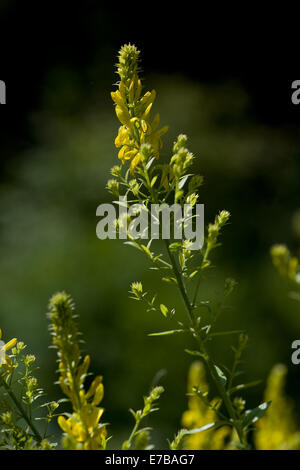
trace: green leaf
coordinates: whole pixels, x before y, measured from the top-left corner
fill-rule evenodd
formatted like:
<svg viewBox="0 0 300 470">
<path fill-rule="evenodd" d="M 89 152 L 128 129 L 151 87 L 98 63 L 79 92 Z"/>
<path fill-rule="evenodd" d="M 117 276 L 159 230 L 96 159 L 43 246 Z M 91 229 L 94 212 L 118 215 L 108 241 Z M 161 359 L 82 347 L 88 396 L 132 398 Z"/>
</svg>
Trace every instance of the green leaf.
<svg viewBox="0 0 300 470">
<path fill-rule="evenodd" d="M 155 159 L 155 157 L 152 157 L 148 162 L 146 166 L 146 168 L 148 171 L 154 161 Z"/>
<path fill-rule="evenodd" d="M 199 272 L 196 270 L 189 275 L 189 279 L 191 279 Z"/>
<path fill-rule="evenodd" d="M 162 281 L 173 284 L 177 285 L 177 280 L 175 278 L 171 277 L 164 277 L 163 276 Z"/>
<path fill-rule="evenodd" d="M 158 175 L 157 175 L 153 177 L 151 181 L 151 187 L 153 187 L 158 177 Z"/>
<path fill-rule="evenodd" d="M 257 380 L 244 384 L 240 384 L 234 387 L 230 390 L 230 393 L 234 393 L 241 390 L 245 390 L 245 389 L 253 387 L 260 384 L 263 381 L 259 380 Z"/>
<path fill-rule="evenodd" d="M 151 257 L 151 253 L 148 247 L 144 245 L 141 245 L 141 249 L 145 252 L 147 256 Z"/>
<path fill-rule="evenodd" d="M 207 424 L 199 428 L 194 429 L 186 431 L 184 434 L 191 435 L 189 434 L 194 434 L 205 431 L 209 429 L 210 429 L 216 425 L 216 423 L 214 422 Z"/>
<path fill-rule="evenodd" d="M 131 241 L 127 241 L 123 243 L 130 246 L 131 246 L 141 251 L 142 251 L 142 250 L 138 243 Z"/>
<path fill-rule="evenodd" d="M 164 304 L 160 304 L 160 309 L 165 318 L 168 318 L 169 317 L 169 313 L 168 309 Z"/>
<path fill-rule="evenodd" d="M 176 251 L 181 248 L 181 243 L 179 242 L 175 242 L 169 245 L 169 249 L 172 253 Z"/>
<path fill-rule="evenodd" d="M 215 369 L 218 375 L 221 380 L 223 386 L 225 387 L 227 382 L 227 379 L 223 372 L 219 367 L 215 365 Z"/>
<path fill-rule="evenodd" d="M 202 357 L 202 354 L 198 351 L 186 349 L 185 350 L 186 353 L 191 355 L 194 356 Z"/>
<path fill-rule="evenodd" d="M 185 262 L 182 252 L 180 251 L 178 255 L 179 263 L 182 269 L 184 268 Z"/>
<path fill-rule="evenodd" d="M 180 179 L 179 186 L 178 184 L 179 189 L 182 189 L 185 183 L 190 176 L 191 175 L 186 175 Z"/>
<path fill-rule="evenodd" d="M 231 335 L 236 334 L 240 334 L 244 332 L 243 330 L 231 330 L 233 331 L 218 332 L 214 332 L 210 334 L 210 337 L 217 336 Z"/>
<path fill-rule="evenodd" d="M 265 402 L 260 405 L 257 407 L 251 410 L 246 410 L 244 418 L 242 424 L 243 427 L 247 427 L 251 424 L 254 423 L 263 416 L 269 407 L 271 403 L 271 401 L 267 402 Z"/>
<path fill-rule="evenodd" d="M 148 334 L 148 336 L 156 336 L 171 335 L 173 334 L 185 332 L 185 330 L 183 329 L 178 329 L 176 330 L 171 330 L 155 333 Z"/>
</svg>

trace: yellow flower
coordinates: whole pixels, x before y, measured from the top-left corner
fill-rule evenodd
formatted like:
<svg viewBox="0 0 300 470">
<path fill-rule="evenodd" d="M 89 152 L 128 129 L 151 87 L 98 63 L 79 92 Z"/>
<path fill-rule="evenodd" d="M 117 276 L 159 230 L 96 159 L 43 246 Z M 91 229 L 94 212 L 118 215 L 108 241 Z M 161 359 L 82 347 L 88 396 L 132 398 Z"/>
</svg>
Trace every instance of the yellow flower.
<svg viewBox="0 0 300 470">
<path fill-rule="evenodd" d="M 230 429 L 227 427 L 223 427 L 219 429 L 209 429 L 205 431 L 189 435 L 188 436 L 185 441 L 185 448 L 189 450 L 219 450 L 225 448 L 225 440 L 230 436 Z M 203 402 L 199 397 L 193 395 L 189 397 L 188 404 L 188 410 L 183 413 L 182 420 L 182 425 L 188 429 L 196 429 L 213 422 L 217 421 L 217 414 Z M 191 394 L 193 390 L 193 387 L 197 387 L 203 394 L 208 393 L 209 389 L 207 383 L 205 371 L 203 363 L 199 362 L 194 362 L 190 368 L 188 378 L 188 393 Z M 212 405 L 216 403 L 216 399 L 211 402 Z"/>
<path fill-rule="evenodd" d="M 14 338 L 9 341 L 1 346 L 1 343 L 0 346 L 0 368 L 2 364 L 6 370 L 7 369 L 8 369 L 11 364 L 11 360 L 10 360 L 9 356 L 6 355 L 6 352 L 15 346 L 17 342 L 17 340 L 18 339 Z M 2 331 L 0 328 L 0 341 L 2 338 Z"/>
<path fill-rule="evenodd" d="M 283 364 L 278 364 L 273 367 L 268 378 L 267 385 L 264 397 L 266 401 L 272 401 L 271 405 L 265 415 L 257 422 L 256 431 L 254 435 L 256 448 L 259 450 L 300 450 L 300 432 L 297 428 L 294 416 L 292 403 L 285 395 L 284 389 L 285 385 L 285 378 L 287 373 L 287 369 Z"/>
<path fill-rule="evenodd" d="M 100 424 L 100 419 L 105 409 L 97 407 L 104 397 L 104 389 L 101 376 L 96 377 L 86 393 L 84 386 L 85 380 L 87 376 L 90 363 L 90 357 L 88 354 L 82 359 L 81 353 L 78 342 L 79 333 L 74 316 L 74 305 L 72 299 L 66 293 L 62 292 L 55 295 L 50 299 L 50 308 L 49 317 L 51 321 L 51 328 L 53 335 L 53 343 L 58 348 L 59 366 L 59 383 L 61 388 L 64 393 L 70 400 L 72 405 L 73 411 L 72 415 L 67 419 L 62 416 L 58 416 L 58 424 L 64 432 L 66 434 L 63 443 L 66 448 L 75 449 L 96 450 L 105 448 L 106 442 L 106 432 L 105 425 Z"/>
<path fill-rule="evenodd" d="M 59 416 L 58 423 L 61 428 L 70 438 L 78 443 L 82 443 L 84 450 L 97 450 L 103 446 L 103 441 L 106 436 L 106 431 L 105 427 L 99 424 L 100 419 L 104 411 L 102 408 L 98 408 L 90 404 L 86 404 L 81 409 L 79 413 L 73 413 L 70 418 L 66 419 L 63 416 Z"/>
<path fill-rule="evenodd" d="M 115 110 L 118 118 L 122 125 L 115 140 L 115 144 L 117 148 L 121 147 L 118 157 L 122 162 L 122 164 L 129 160 L 131 173 L 134 173 L 136 166 L 140 164 L 141 159 L 140 146 L 146 143 L 151 145 L 154 157 L 159 158 L 159 153 L 162 147 L 162 137 L 168 130 L 167 125 L 157 130 L 159 123 L 159 117 L 158 113 L 150 123 L 150 114 L 156 95 L 155 89 L 141 96 L 142 85 L 137 73 L 139 52 L 135 47 L 129 44 L 122 47 L 119 56 L 118 72 L 120 79 L 118 90 L 111 92 L 111 96 L 116 105 Z"/>
</svg>

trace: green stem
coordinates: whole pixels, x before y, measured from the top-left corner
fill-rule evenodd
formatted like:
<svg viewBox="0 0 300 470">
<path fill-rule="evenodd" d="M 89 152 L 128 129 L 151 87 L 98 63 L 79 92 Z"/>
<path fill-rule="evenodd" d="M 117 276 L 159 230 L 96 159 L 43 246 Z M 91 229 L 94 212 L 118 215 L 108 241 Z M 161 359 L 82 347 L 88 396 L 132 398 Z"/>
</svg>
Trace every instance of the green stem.
<svg viewBox="0 0 300 470">
<path fill-rule="evenodd" d="M 136 419 L 136 421 L 132 431 L 128 439 L 123 445 L 126 444 L 126 450 L 130 449 L 132 442 L 135 436 L 140 424 L 142 418 L 140 419 Z"/>
<path fill-rule="evenodd" d="M 199 344 L 200 350 L 204 355 L 206 364 L 211 376 L 215 383 L 229 415 L 231 419 L 233 426 L 236 430 L 241 443 L 245 444 L 243 436 L 243 433 L 238 424 L 234 408 L 228 395 L 217 372 L 213 361 L 200 336 L 197 334 L 197 339 Z M 189 318 L 193 326 L 195 327 L 195 323 L 193 313 L 193 308 L 190 303 L 183 280 L 181 275 L 178 269 L 173 255 L 170 251 L 169 246 L 167 240 L 166 243 L 167 249 L 170 259 L 177 281 L 180 292 Z"/>
<path fill-rule="evenodd" d="M 185 306 L 188 314 L 189 319 L 192 325 L 194 325 L 194 321 L 193 310 L 190 304 L 186 290 L 185 286 L 183 282 L 182 277 L 179 271 L 173 254 L 170 250 L 168 241 L 166 239 L 165 242 L 167 250 L 173 269 L 177 282 L 177 284 L 181 293 L 183 300 Z"/>
<path fill-rule="evenodd" d="M 5 380 L 2 380 L 2 384 L 6 390 L 8 394 L 14 403 L 16 407 L 20 413 L 22 417 L 27 423 L 31 429 L 34 435 L 37 442 L 40 443 L 43 439 L 30 418 L 27 415 L 21 404 L 17 398 L 14 393 L 6 383 Z"/>
</svg>

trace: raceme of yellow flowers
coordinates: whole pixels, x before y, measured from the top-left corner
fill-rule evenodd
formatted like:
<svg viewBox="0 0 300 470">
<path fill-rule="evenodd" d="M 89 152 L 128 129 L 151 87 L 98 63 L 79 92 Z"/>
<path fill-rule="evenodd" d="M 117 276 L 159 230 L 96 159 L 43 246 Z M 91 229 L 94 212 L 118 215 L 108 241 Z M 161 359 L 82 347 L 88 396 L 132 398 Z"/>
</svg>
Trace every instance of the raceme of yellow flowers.
<svg viewBox="0 0 300 470">
<path fill-rule="evenodd" d="M 187 429 L 196 429 L 217 421 L 217 416 L 215 411 L 207 406 L 205 404 L 202 400 L 193 393 L 194 386 L 204 393 L 208 393 L 209 387 L 206 378 L 204 366 L 202 362 L 196 361 L 191 365 L 188 376 L 188 384 L 187 391 L 189 396 L 188 403 L 188 410 L 183 413 L 182 420 L 182 425 Z M 225 441 L 231 434 L 230 428 L 225 426 L 219 429 L 209 429 L 205 431 L 189 435 L 189 436 L 185 438 L 185 448 L 189 450 L 219 450 L 225 448 Z M 213 400 L 212 405 L 217 401 Z"/>
<path fill-rule="evenodd" d="M 268 411 L 257 423 L 257 430 L 255 434 L 255 445 L 258 450 L 300 450 L 300 429 L 297 429 L 292 402 L 285 395 L 284 389 L 287 370 L 286 366 L 277 363 L 272 369 L 269 375 L 265 392 L 265 399 L 272 401 L 272 405 Z"/>
<path fill-rule="evenodd" d="M 268 377 L 266 389 L 264 395 L 264 400 L 273 402 L 263 417 L 257 421 L 253 434 L 253 438 L 256 450 L 300 450 L 300 429 L 297 429 L 292 401 L 285 395 L 285 380 L 287 372 L 287 368 L 282 364 L 277 364 L 272 369 Z M 182 424 L 187 429 L 196 429 L 216 420 L 216 415 L 213 410 L 207 408 L 201 399 L 191 392 L 195 387 L 200 389 L 205 393 L 209 389 L 203 364 L 197 361 L 191 364 L 188 376 L 188 409 L 182 414 Z M 226 427 L 218 429 L 211 429 L 198 433 L 188 435 L 184 441 L 184 448 L 190 450 L 208 450 L 233 449 L 234 436 L 231 436 L 230 429 Z"/>
<path fill-rule="evenodd" d="M 119 54 L 119 62 L 117 72 L 120 78 L 117 91 L 111 92 L 112 98 L 116 105 L 115 108 L 116 114 L 121 124 L 118 134 L 115 140 L 116 147 L 120 149 L 118 156 L 122 163 L 129 161 L 132 174 L 136 167 L 140 163 L 142 156 L 140 149 L 142 144 L 150 144 L 157 159 L 162 146 L 162 141 L 161 137 L 168 131 L 168 127 L 164 126 L 158 129 L 160 118 L 158 113 L 151 121 L 150 117 L 150 112 L 156 96 L 155 89 L 142 95 L 142 84 L 138 74 L 138 60 L 139 52 L 134 45 L 129 44 L 122 47 Z"/>
<path fill-rule="evenodd" d="M 97 406 L 102 400 L 104 394 L 104 390 L 101 376 L 96 377 L 86 393 L 84 387 L 84 383 L 87 376 L 90 362 L 90 358 L 87 354 L 82 361 L 78 340 L 78 330 L 74 318 L 74 308 L 72 300 L 66 293 L 59 293 L 50 298 L 50 305 L 49 318 L 51 322 L 51 330 L 54 346 L 58 349 L 59 365 L 59 383 L 64 394 L 70 399 L 73 409 L 72 415 L 67 419 L 60 415 L 57 422 L 66 434 L 64 441 L 64 448 L 92 450 L 104 449 L 106 446 L 106 427 L 100 422 L 104 409 Z"/>
</svg>

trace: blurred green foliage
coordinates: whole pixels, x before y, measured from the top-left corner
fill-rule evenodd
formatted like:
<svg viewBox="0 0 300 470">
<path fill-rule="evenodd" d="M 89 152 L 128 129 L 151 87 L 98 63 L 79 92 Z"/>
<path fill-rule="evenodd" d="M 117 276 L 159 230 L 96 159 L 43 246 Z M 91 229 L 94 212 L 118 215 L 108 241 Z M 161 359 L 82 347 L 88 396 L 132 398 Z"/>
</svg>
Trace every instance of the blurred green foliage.
<svg viewBox="0 0 300 470">
<path fill-rule="evenodd" d="M 186 408 L 186 377 L 191 358 L 183 354 L 183 338 L 174 336 L 162 338 L 148 337 L 147 333 L 164 329 L 164 319 L 158 315 L 144 312 L 140 304 L 129 299 L 128 292 L 131 281 L 142 280 L 147 292 L 157 292 L 166 305 L 174 305 L 180 317 L 181 299 L 175 298 L 172 286 L 161 285 L 154 274 L 147 270 L 147 261 L 131 248 L 116 240 L 99 241 L 96 237 L 96 208 L 100 203 L 112 201 L 105 188 L 111 166 L 118 163 L 114 140 L 118 125 L 110 99 L 107 81 L 101 82 L 101 71 L 96 67 L 91 77 L 99 76 L 99 87 L 87 96 L 82 82 L 68 70 L 59 69 L 49 75 L 40 107 L 31 117 L 30 126 L 35 136 L 29 150 L 11 160 L 6 169 L 6 179 L 0 183 L 0 242 L 1 326 L 6 338 L 15 337 L 30 345 L 30 349 L 38 358 L 40 383 L 47 391 L 51 400 L 60 397 L 59 387 L 53 383 L 57 378 L 54 352 L 48 349 L 50 342 L 45 314 L 49 297 L 62 288 L 74 297 L 80 316 L 80 328 L 84 334 L 86 351 L 91 355 L 93 372 L 104 375 L 105 395 L 105 420 L 111 423 L 110 432 L 119 441 L 126 437 L 132 418 L 127 411 L 129 407 L 137 409 L 158 371 L 165 370 L 160 382 L 167 389 L 160 402 L 160 412 L 150 419 L 156 430 L 154 441 L 163 447 L 179 428 L 182 413 Z M 209 291 L 217 299 L 226 277 L 232 276 L 240 283 L 231 299 L 232 307 L 220 320 L 220 329 L 246 329 L 251 337 L 245 360 L 248 380 L 259 377 L 264 379 L 274 362 L 285 362 L 289 367 L 289 394 L 297 400 L 300 381 L 297 367 L 292 365 L 290 359 L 292 341 L 300 336 L 299 305 L 287 298 L 287 289 L 271 265 L 269 249 L 273 243 L 287 242 L 295 252 L 298 248 L 299 230 L 295 214 L 299 206 L 300 135 L 297 128 L 270 127 L 257 121 L 246 92 L 235 82 L 201 85 L 176 76 L 151 76 L 146 85 L 157 89 L 161 123 L 171 125 L 161 157 L 167 156 L 174 138 L 182 131 L 189 136 L 189 147 L 197 156 L 196 171 L 206 178 L 198 201 L 205 204 L 206 223 L 211 220 L 219 209 L 228 209 L 232 214 L 232 219 L 223 236 L 223 248 L 216 253 L 219 270 L 211 272 L 209 281 L 200 292 L 199 299 L 206 300 Z M 223 339 L 214 354 L 225 362 L 231 357 L 230 339 Z M 262 398 L 262 387 L 249 392 L 249 406 Z"/>
</svg>

